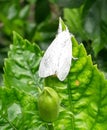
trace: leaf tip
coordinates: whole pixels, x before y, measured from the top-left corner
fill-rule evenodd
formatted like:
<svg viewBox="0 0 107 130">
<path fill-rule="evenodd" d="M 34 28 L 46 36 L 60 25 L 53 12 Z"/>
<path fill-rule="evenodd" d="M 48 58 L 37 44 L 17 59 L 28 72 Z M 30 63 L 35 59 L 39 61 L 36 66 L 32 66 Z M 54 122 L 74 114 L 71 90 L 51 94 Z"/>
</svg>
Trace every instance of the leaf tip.
<svg viewBox="0 0 107 130">
<path fill-rule="evenodd" d="M 60 16 L 59 19 L 59 24 L 58 33 L 62 32 L 63 31 L 67 30 L 67 27 L 61 18 Z"/>
</svg>

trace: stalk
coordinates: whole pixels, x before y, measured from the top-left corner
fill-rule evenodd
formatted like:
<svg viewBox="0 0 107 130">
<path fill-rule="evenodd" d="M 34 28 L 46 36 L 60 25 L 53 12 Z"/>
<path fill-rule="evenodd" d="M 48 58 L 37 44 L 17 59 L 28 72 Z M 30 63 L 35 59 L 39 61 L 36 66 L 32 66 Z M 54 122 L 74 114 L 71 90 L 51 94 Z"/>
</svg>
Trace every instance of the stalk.
<svg viewBox="0 0 107 130">
<path fill-rule="evenodd" d="M 52 123 L 49 123 L 48 126 L 48 130 L 54 130 L 54 127 Z"/>
</svg>

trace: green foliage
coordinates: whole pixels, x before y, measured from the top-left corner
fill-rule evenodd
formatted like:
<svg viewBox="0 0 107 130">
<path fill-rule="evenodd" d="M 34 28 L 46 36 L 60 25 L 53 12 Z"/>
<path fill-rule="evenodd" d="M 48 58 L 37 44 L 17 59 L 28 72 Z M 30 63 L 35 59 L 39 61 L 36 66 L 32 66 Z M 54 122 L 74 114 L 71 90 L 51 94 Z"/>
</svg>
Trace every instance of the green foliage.
<svg viewBox="0 0 107 130">
<path fill-rule="evenodd" d="M 15 87 L 10 89 L 6 88 L 4 88 L 0 87 L 0 130 L 13 130 L 11 129 L 18 130 L 22 130 L 29 129 L 27 130 L 35 129 L 39 129 L 41 122 L 37 121 L 39 120 L 37 108 L 37 102 L 35 98 L 31 95 L 25 93 L 16 89 Z"/>
<path fill-rule="evenodd" d="M 10 88 L 15 85 L 18 89 L 23 90 L 29 93 L 36 94 L 37 88 L 42 86 L 41 85 L 40 79 L 41 80 L 38 76 L 38 72 L 37 74 L 39 64 L 42 54 L 42 53 L 37 45 L 33 44 L 35 43 L 32 44 L 28 41 L 21 38 L 18 34 L 14 32 L 13 41 L 13 45 L 10 46 L 10 50 L 8 54 L 8 59 L 5 60 L 5 64 L 4 73 L 5 71 L 4 77 L 4 81 L 6 86 Z"/>
<path fill-rule="evenodd" d="M 2 29 L 1 27 L 2 31 L 3 33 L 4 31 L 4 35 L 9 36 L 10 36 L 13 30 L 17 31 L 18 32 L 23 35 L 24 35 L 24 31 L 27 29 L 24 27 L 27 27 L 27 23 L 26 18 L 28 17 L 28 13 L 29 11 L 30 5 L 25 4 L 25 6 L 21 5 L 20 6 L 21 2 L 19 1 L 13 1 L 13 0 L 8 2 L 4 1 L 4 2 L 2 1 L 0 5 L 1 10 L 0 15 L 0 20 L 3 24 Z M 6 38 L 5 36 L 4 38 Z"/>
<path fill-rule="evenodd" d="M 73 45 L 73 55 L 74 57 L 78 57 L 78 60 L 73 61 L 69 75 L 65 82 L 59 82 L 55 77 L 54 79 L 50 77 L 45 80 L 45 85 L 49 87 L 49 85 L 57 91 L 60 96 L 62 100 L 61 104 L 62 108 L 59 118 L 55 123 L 56 128 L 57 130 L 64 129 L 64 130 L 68 129 L 81 130 L 81 129 L 86 130 L 96 130 L 94 129 L 102 130 L 106 130 L 107 128 L 106 122 L 107 122 L 106 116 L 107 116 L 106 112 L 107 106 L 107 102 L 106 98 L 107 92 L 107 82 L 104 78 L 104 75 L 100 72 L 98 71 L 97 66 L 92 64 L 91 57 L 87 55 L 85 50 L 82 44 L 78 45 L 74 38 L 72 39 Z"/>
<path fill-rule="evenodd" d="M 38 75 L 38 68 L 42 54 L 42 53 L 38 46 L 31 43 L 24 39 L 16 33 L 14 31 L 13 41 L 13 45 L 10 46 L 10 50 L 8 54 L 8 58 L 5 60 L 4 73 L 4 80 L 5 88 L 0 87 L 0 128 L 1 130 L 8 129 L 8 130 L 13 129 L 18 129 L 22 130 L 26 129 L 30 130 L 34 129 L 39 130 L 49 130 L 48 124 L 42 121 L 39 117 L 37 103 L 38 96 L 39 92 L 38 90 L 43 88 L 43 86 L 47 86 L 53 88 L 58 94 L 60 98 L 61 102 L 60 111 L 58 119 L 53 123 L 53 127 L 57 130 L 107 130 L 107 111 L 106 113 L 107 107 L 107 80 L 105 80 L 103 73 L 98 70 L 96 65 L 93 65 L 91 58 L 91 56 L 88 56 L 84 47 L 83 44 L 78 45 L 78 43 L 74 37 L 72 37 L 73 49 L 73 56 L 79 59 L 73 60 L 69 75 L 67 77 L 63 82 L 59 81 L 57 78 L 52 76 L 45 79 L 46 80 L 41 80 Z"/>
<path fill-rule="evenodd" d="M 68 26 L 69 26 L 71 31 L 79 37 L 83 42 L 85 39 L 86 43 L 89 39 L 90 40 L 92 41 L 92 46 L 95 53 L 95 55 L 97 55 L 99 51 L 105 47 L 106 47 L 107 43 L 107 37 L 106 39 L 107 29 L 107 8 L 106 10 L 107 1 L 105 0 L 104 1 L 100 0 L 94 1 L 86 0 L 81 7 L 77 8 L 70 9 L 66 8 L 64 10 L 64 17 Z"/>
<path fill-rule="evenodd" d="M 107 71 L 106 67 L 107 65 L 106 61 L 107 61 L 106 55 L 107 51 L 107 40 L 106 36 L 107 32 L 107 12 L 106 8 L 107 2 L 106 0 L 93 0 L 95 1 L 89 0 L 36 0 L 5 0 L 0 0 L 0 10 L 1 8 L 0 15 L 0 77 L 2 77 L 1 76 L 3 72 L 3 68 L 4 58 L 7 57 L 7 53 L 9 46 L 12 42 L 12 32 L 15 31 L 21 35 L 23 37 L 27 39 L 31 42 L 36 42 L 41 48 L 45 50 L 55 36 L 58 23 L 58 18 L 62 15 L 64 19 L 69 27 L 70 31 L 75 35 L 78 40 L 84 44 L 88 53 L 88 54 L 92 53 L 92 58 L 94 62 L 98 64 L 98 67 L 106 73 Z M 1 78 L 0 79 L 2 83 L 2 78 Z"/>
</svg>

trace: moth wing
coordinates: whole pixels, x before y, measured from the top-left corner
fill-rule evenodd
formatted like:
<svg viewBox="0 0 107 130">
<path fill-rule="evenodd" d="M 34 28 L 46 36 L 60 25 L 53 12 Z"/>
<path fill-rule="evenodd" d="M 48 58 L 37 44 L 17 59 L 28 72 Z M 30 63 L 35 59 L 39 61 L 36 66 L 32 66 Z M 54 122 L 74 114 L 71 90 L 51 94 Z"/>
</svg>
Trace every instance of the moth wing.
<svg viewBox="0 0 107 130">
<path fill-rule="evenodd" d="M 42 77 L 46 77 L 52 75 L 54 75 L 56 71 L 56 67 L 58 62 L 58 58 L 57 58 L 59 50 L 58 44 L 59 40 L 58 39 L 58 34 L 57 37 L 55 39 L 48 48 L 45 53 L 41 61 L 39 69 L 39 76 Z"/>
<path fill-rule="evenodd" d="M 63 81 L 65 79 L 69 72 L 71 64 L 72 56 L 72 46 L 71 37 L 68 31 L 66 31 L 63 38 L 62 42 L 60 42 L 60 47 L 58 48 L 60 48 L 59 52 L 60 52 L 58 63 L 57 68 L 57 75 L 59 79 L 59 80 Z"/>
<path fill-rule="evenodd" d="M 69 72 L 71 64 L 72 54 L 72 46 L 70 33 L 67 31 L 69 30 L 65 31 L 64 31 L 58 34 L 54 41 L 52 43 L 48 48 L 43 57 L 40 64 L 39 71 L 39 76 L 42 77 L 48 77 L 48 76 L 56 74 L 58 76 L 59 80 L 63 81 L 65 79 Z"/>
</svg>

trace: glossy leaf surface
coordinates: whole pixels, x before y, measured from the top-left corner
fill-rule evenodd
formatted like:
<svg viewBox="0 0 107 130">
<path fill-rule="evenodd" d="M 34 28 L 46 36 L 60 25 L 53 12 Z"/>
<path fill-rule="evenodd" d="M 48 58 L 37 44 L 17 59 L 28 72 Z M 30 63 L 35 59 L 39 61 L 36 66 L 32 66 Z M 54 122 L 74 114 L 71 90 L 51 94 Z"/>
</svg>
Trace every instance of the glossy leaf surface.
<svg viewBox="0 0 107 130">
<path fill-rule="evenodd" d="M 57 79 L 57 77 L 52 76 L 45 79 L 45 82 L 38 77 L 38 68 L 42 54 L 41 50 L 35 45 L 21 38 L 18 34 L 14 33 L 14 44 L 10 48 L 8 55 L 8 60 L 7 58 L 5 62 L 4 73 L 5 71 L 4 78 L 5 88 L 0 88 L 0 128 L 4 130 L 5 128 L 9 130 L 17 128 L 15 130 L 22 129 L 26 129 L 30 130 L 34 129 L 39 130 L 49 130 L 48 124 L 44 122 L 39 118 L 38 113 L 38 109 L 36 103 L 38 96 L 38 87 L 41 88 L 45 85 L 45 86 L 52 87 L 58 94 L 60 98 L 61 103 L 59 116 L 57 120 L 53 123 L 53 127 L 57 130 L 107 130 L 107 81 L 104 77 L 103 73 L 98 70 L 97 65 L 93 65 L 90 55 L 88 56 L 83 45 L 82 44 L 78 45 L 78 43 L 74 37 L 72 37 L 73 49 L 73 56 L 78 59 L 72 61 L 71 68 L 69 74 L 66 79 L 62 82 Z"/>
</svg>

